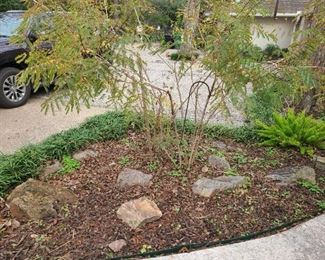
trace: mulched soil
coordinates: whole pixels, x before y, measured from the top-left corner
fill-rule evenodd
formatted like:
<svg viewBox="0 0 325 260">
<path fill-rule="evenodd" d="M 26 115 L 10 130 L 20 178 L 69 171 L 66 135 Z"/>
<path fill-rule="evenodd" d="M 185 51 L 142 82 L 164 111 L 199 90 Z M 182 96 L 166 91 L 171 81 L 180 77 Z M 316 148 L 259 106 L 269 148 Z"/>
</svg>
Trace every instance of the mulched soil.
<svg viewBox="0 0 325 260">
<path fill-rule="evenodd" d="M 222 140 L 230 146 L 225 155 L 231 165 L 235 166 L 239 175 L 251 177 L 251 187 L 222 192 L 209 199 L 192 194 L 191 186 L 200 177 L 216 177 L 224 174 L 220 171 L 210 171 L 202 174 L 201 168 L 207 163 L 207 157 L 212 151 L 208 149 L 211 141 L 207 140 L 202 145 L 201 157 L 187 176 L 172 176 L 168 173 L 175 169 L 170 162 L 156 157 L 145 148 L 145 137 L 130 133 L 128 139 L 95 144 L 88 147 L 99 152 L 99 157 L 86 159 L 80 169 L 68 175 L 54 177 L 48 182 L 70 188 L 79 198 L 78 206 L 63 209 L 59 218 L 43 222 L 26 223 L 15 229 L 9 228 L 0 233 L 0 259 L 58 259 L 65 255 L 67 259 L 96 259 L 121 255 L 137 254 L 146 245 L 151 246 L 151 250 L 158 250 L 185 243 L 198 243 L 233 238 L 249 233 L 260 231 L 307 216 L 314 216 L 320 212 L 316 202 L 324 199 L 324 194 L 314 193 L 300 186 L 280 187 L 264 178 L 271 170 L 286 166 L 305 165 L 313 166 L 313 161 L 292 150 L 270 150 L 254 144 L 246 145 L 229 140 Z M 145 196 L 156 202 L 163 214 L 162 218 L 135 230 L 131 229 L 117 217 L 116 212 L 122 203 Z M 124 167 L 134 168 L 154 175 L 153 184 L 148 188 L 136 187 L 121 190 L 115 186 L 118 175 Z M 128 244 L 120 253 L 114 255 L 107 245 L 116 239 L 125 239 Z M 8 209 L 3 205 L 0 215 L 0 220 L 10 218 Z M 325 184 L 320 172 L 316 171 L 318 185 L 324 190 Z M 150 171 L 148 165 L 153 162 L 159 162 L 159 169 Z"/>
</svg>

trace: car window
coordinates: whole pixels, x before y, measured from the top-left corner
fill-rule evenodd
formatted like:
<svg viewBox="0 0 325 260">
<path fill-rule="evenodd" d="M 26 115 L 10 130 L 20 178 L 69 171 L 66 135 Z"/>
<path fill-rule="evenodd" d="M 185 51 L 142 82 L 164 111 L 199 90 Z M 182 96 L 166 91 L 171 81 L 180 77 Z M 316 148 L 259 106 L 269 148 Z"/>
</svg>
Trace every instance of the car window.
<svg viewBox="0 0 325 260">
<path fill-rule="evenodd" d="M 2 13 L 4 14 L 0 14 L 0 36 L 3 37 L 9 37 L 13 35 L 16 31 L 19 26 L 22 22 L 22 16 L 17 14 L 12 14 Z"/>
</svg>

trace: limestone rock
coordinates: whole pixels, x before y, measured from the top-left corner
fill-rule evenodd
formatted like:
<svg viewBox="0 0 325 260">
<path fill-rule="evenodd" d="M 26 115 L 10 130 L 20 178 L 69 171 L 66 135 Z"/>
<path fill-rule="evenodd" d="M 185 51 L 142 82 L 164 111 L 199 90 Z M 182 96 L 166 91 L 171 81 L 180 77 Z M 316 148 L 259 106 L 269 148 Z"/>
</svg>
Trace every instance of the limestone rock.
<svg viewBox="0 0 325 260">
<path fill-rule="evenodd" d="M 146 174 L 140 171 L 132 169 L 126 168 L 119 174 L 118 178 L 117 183 L 119 187 L 127 187 L 139 185 L 140 186 L 148 186 L 151 184 L 151 180 L 153 176 L 150 174 Z"/>
<path fill-rule="evenodd" d="M 68 203 L 69 204 L 76 203 L 77 199 L 75 195 L 70 191 L 68 189 L 56 187 L 47 183 L 31 179 L 22 184 L 16 187 L 7 198 L 7 203 L 9 204 L 11 215 L 19 221 L 36 220 L 43 220 L 48 219 L 54 217 L 58 215 L 57 209 Z"/>
<path fill-rule="evenodd" d="M 124 247 L 128 244 L 127 243 L 124 239 L 121 239 L 114 241 L 108 245 L 111 250 L 116 253 L 117 252 L 121 251 L 123 247 Z"/>
<path fill-rule="evenodd" d="M 73 159 L 78 160 L 76 161 L 81 161 L 87 159 L 87 158 L 96 157 L 98 156 L 98 153 L 95 151 L 89 149 L 85 149 L 87 150 L 77 152 L 74 154 L 73 155 Z"/>
<path fill-rule="evenodd" d="M 222 170 L 229 170 L 231 168 L 229 163 L 225 158 L 216 156 L 214 155 L 210 155 L 208 159 L 208 162 L 211 167 L 216 168 Z"/>
<path fill-rule="evenodd" d="M 39 176 L 40 180 L 46 180 L 53 174 L 57 172 L 62 168 L 62 164 L 57 160 L 53 160 L 55 161 L 48 162 L 42 170 L 42 171 Z"/>
<path fill-rule="evenodd" d="M 325 175 L 325 157 L 317 156 L 315 156 L 314 159 L 315 163 L 315 167 L 321 171 L 323 175 L 324 173 Z"/>
<path fill-rule="evenodd" d="M 212 147 L 215 148 L 219 149 L 220 150 L 226 150 L 227 148 L 227 144 L 223 143 L 225 142 L 219 141 L 215 141 L 212 143 Z"/>
<path fill-rule="evenodd" d="M 247 177 L 239 176 L 221 176 L 213 179 L 205 178 L 205 177 L 198 180 L 193 184 L 192 189 L 193 193 L 197 194 L 204 197 L 210 197 L 214 195 L 217 191 L 221 191 L 229 189 L 233 189 L 241 186 L 245 184 L 246 180 Z"/>
<path fill-rule="evenodd" d="M 141 197 L 141 198 L 127 202 L 121 205 L 117 212 L 117 216 L 124 222 L 134 229 L 138 227 L 142 226 L 147 223 L 152 222 L 161 218 L 162 214 L 160 210 L 154 202 L 150 200 L 145 197 Z"/>
<path fill-rule="evenodd" d="M 270 173 L 270 174 L 266 177 L 274 181 L 279 185 L 288 185 L 295 184 L 299 179 L 303 179 L 311 181 L 312 183 L 316 183 L 316 177 L 315 170 L 312 168 L 308 166 L 296 166 L 294 167 L 287 167 L 276 170 Z"/>
</svg>

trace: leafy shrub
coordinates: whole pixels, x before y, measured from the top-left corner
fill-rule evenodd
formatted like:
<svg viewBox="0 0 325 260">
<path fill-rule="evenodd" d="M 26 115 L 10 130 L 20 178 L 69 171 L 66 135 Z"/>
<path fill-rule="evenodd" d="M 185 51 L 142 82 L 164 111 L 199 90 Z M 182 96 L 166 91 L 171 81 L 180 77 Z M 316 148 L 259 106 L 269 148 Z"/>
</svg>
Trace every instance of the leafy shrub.
<svg viewBox="0 0 325 260">
<path fill-rule="evenodd" d="M 0 5 L 0 12 L 5 12 L 9 10 L 21 10 L 26 9 L 25 5 L 19 0 L 1 0 Z"/>
<path fill-rule="evenodd" d="M 186 1 L 187 0 L 151 0 L 149 1 L 152 7 L 152 12 L 148 12 L 145 16 L 145 19 L 149 25 L 156 27 L 159 26 L 163 29 L 162 30 L 166 32 L 170 31 L 172 26 L 180 19 L 181 19 L 179 15 L 179 11 L 184 8 Z"/>
<path fill-rule="evenodd" d="M 195 56 L 191 55 L 182 54 L 178 52 L 176 53 L 172 53 L 170 57 L 172 61 L 173 60 L 176 61 L 183 60 L 187 61 L 195 59 L 198 57 L 198 54 L 193 55 Z"/>
<path fill-rule="evenodd" d="M 245 106 L 245 110 L 247 118 L 250 122 L 255 122 L 257 119 L 265 123 L 273 123 L 273 112 L 278 112 L 282 111 L 283 107 L 283 98 L 287 95 L 289 95 L 288 90 L 281 84 L 273 84 L 265 87 L 257 88 L 251 96 L 246 99 Z"/>
<path fill-rule="evenodd" d="M 263 51 L 260 47 L 256 46 L 250 46 L 252 47 L 244 50 L 242 50 L 242 55 L 245 57 L 250 58 L 257 61 L 262 61 L 264 59 L 264 55 Z"/>
<path fill-rule="evenodd" d="M 313 152 L 313 147 L 316 147 L 320 149 L 325 149 L 325 122 L 320 120 L 316 120 L 302 112 L 296 115 L 293 110 L 290 109 L 287 114 L 288 115 L 283 116 L 278 113 L 273 113 L 274 124 L 270 125 L 267 125 L 262 122 L 257 120 L 256 124 L 259 129 L 257 134 L 266 140 L 261 144 L 272 146 L 278 145 L 284 147 L 295 147 L 299 148 L 301 153 L 311 155 Z"/>
<path fill-rule="evenodd" d="M 249 126 L 243 126 L 235 128 L 229 127 L 222 125 L 211 125 L 204 129 L 205 134 L 207 137 L 216 139 L 219 137 L 224 137 L 233 139 L 236 141 L 246 143 L 258 140 L 258 136 L 255 129 L 253 127 Z"/>
<path fill-rule="evenodd" d="M 164 44 L 170 46 L 170 48 L 176 49 L 180 49 L 181 46 L 183 42 L 182 39 L 182 33 L 178 31 L 173 31 L 172 35 L 165 35 L 165 41 Z M 170 41 L 168 42 L 166 39 L 166 38 L 170 37 Z"/>
<path fill-rule="evenodd" d="M 283 55 L 284 53 L 278 45 L 274 44 L 268 44 L 264 51 L 264 55 L 270 59 L 276 59 L 283 58 Z"/>
</svg>

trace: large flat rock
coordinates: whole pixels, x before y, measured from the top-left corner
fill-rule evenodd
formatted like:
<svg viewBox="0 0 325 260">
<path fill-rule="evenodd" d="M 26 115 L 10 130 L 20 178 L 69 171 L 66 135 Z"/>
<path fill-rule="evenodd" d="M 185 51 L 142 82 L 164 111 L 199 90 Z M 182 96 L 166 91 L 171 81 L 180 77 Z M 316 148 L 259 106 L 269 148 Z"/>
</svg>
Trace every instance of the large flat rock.
<svg viewBox="0 0 325 260">
<path fill-rule="evenodd" d="M 299 179 L 302 179 L 310 181 L 313 183 L 316 183 L 316 174 L 314 169 L 308 166 L 295 166 L 293 167 L 287 167 L 276 170 L 270 173 L 267 177 L 275 182 L 279 185 L 292 185 L 296 183 Z"/>
<path fill-rule="evenodd" d="M 150 200 L 145 197 L 141 197 L 141 198 L 127 202 L 121 205 L 117 212 L 117 216 L 124 222 L 134 229 L 138 227 L 142 226 L 147 223 L 152 222 L 159 219 L 162 215 L 160 210 L 154 202 Z"/>
<path fill-rule="evenodd" d="M 192 189 L 193 193 L 197 194 L 204 197 L 209 197 L 214 196 L 216 192 L 231 189 L 237 188 L 245 184 L 246 180 L 247 177 L 239 176 L 221 176 L 213 179 L 205 178 L 205 177 L 198 180 L 193 184 Z"/>
<path fill-rule="evenodd" d="M 150 174 L 146 174 L 140 171 L 132 169 L 126 168 L 119 174 L 118 178 L 117 183 L 119 187 L 141 186 L 148 186 L 151 184 L 151 180 L 153 176 Z"/>
<path fill-rule="evenodd" d="M 66 204 L 77 203 L 77 197 L 69 190 L 65 188 L 57 187 L 38 180 L 29 179 L 29 180 L 22 184 L 16 187 L 7 198 L 7 203 L 9 204 L 11 215 L 15 218 L 20 221 L 35 220 L 43 220 L 55 217 L 58 215 L 57 209 L 60 208 Z"/>
</svg>

